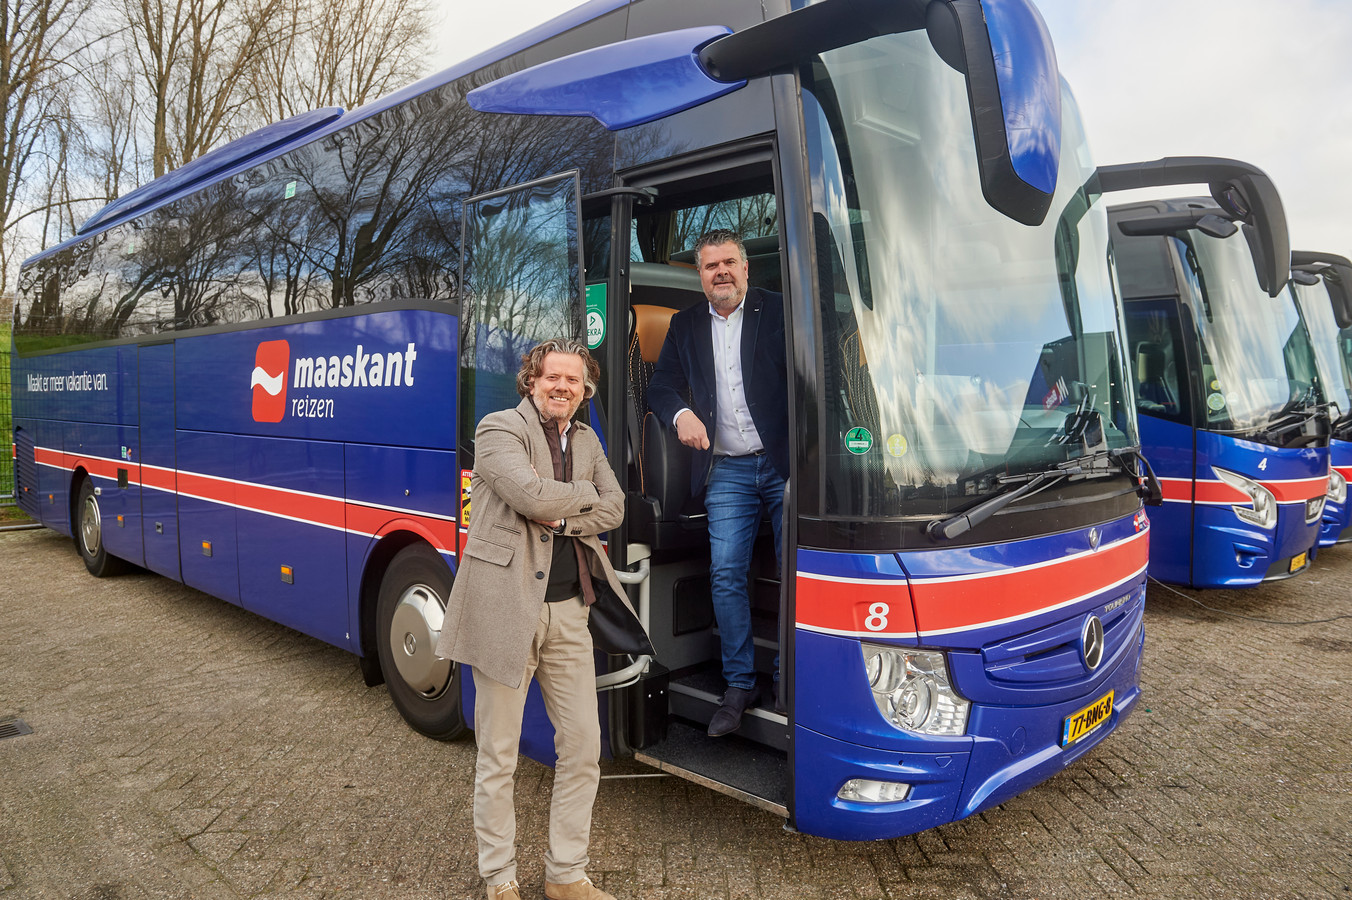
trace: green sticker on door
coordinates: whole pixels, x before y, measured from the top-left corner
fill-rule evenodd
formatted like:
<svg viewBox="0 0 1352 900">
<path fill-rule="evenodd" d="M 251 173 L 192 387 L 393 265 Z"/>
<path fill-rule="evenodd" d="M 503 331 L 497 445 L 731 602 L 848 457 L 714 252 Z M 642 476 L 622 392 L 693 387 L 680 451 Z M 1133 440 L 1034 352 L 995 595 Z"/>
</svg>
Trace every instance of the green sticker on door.
<svg viewBox="0 0 1352 900">
<path fill-rule="evenodd" d="M 607 285 L 603 283 L 587 285 L 585 294 L 586 306 L 586 337 L 588 350 L 594 350 L 605 340 L 606 316 L 606 305 Z"/>
<path fill-rule="evenodd" d="M 846 433 L 845 440 L 846 449 L 852 454 L 863 454 L 869 452 L 873 445 L 873 437 L 867 429 L 862 427 L 856 427 L 851 429 Z"/>
</svg>

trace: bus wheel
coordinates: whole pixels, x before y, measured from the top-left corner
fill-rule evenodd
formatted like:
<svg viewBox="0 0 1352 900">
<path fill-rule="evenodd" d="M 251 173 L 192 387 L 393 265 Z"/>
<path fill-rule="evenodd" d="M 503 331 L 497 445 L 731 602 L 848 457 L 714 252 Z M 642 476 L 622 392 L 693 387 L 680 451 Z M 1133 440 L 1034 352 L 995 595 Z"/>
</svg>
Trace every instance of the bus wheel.
<svg viewBox="0 0 1352 900">
<path fill-rule="evenodd" d="M 439 638 L 452 579 L 445 562 L 425 544 L 414 544 L 395 554 L 380 584 L 377 611 L 377 651 L 387 687 L 395 707 L 413 729 L 437 740 L 451 740 L 467 730 L 461 711 L 459 665 L 437 657 L 433 651 Z"/>
<path fill-rule="evenodd" d="M 125 570 L 126 564 L 120 559 L 108 554 L 102 540 L 102 517 L 98 499 L 91 480 L 87 478 L 81 482 L 77 507 L 77 520 L 75 524 L 75 543 L 88 571 L 96 577 L 104 577 L 117 574 Z"/>
</svg>

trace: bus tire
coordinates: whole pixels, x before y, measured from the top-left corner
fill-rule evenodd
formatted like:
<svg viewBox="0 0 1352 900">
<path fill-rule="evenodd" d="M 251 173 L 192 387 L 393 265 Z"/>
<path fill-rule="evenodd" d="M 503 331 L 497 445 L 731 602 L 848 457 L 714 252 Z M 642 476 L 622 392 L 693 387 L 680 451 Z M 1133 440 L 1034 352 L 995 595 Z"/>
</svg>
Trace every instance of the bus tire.
<svg viewBox="0 0 1352 900">
<path fill-rule="evenodd" d="M 118 574 L 127 570 L 127 564 L 122 560 L 108 553 L 102 539 L 103 525 L 100 504 L 91 479 L 85 477 L 80 484 L 76 508 L 76 519 L 73 530 L 77 549 L 89 573 L 100 578 Z"/>
<path fill-rule="evenodd" d="M 467 731 L 461 708 L 460 665 L 437 657 L 434 652 L 453 578 L 445 562 L 427 544 L 417 543 L 400 550 L 392 559 L 381 580 L 377 604 L 377 651 L 386 686 L 394 705 L 406 722 L 417 732 L 437 740 L 452 740 Z"/>
</svg>

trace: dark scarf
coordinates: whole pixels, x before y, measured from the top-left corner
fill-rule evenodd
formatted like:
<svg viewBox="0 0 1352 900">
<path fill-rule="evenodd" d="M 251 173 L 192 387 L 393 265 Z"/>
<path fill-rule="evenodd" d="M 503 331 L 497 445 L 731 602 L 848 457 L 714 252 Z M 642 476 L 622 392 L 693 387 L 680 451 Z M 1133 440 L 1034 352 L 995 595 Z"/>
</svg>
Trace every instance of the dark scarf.
<svg viewBox="0 0 1352 900">
<path fill-rule="evenodd" d="M 555 420 L 542 420 L 542 426 L 551 455 L 554 480 L 562 482 L 571 481 L 573 456 L 571 448 L 574 441 L 570 440 L 568 452 L 563 449 L 560 433 Z M 582 591 L 584 604 L 591 607 L 596 598 L 590 576 L 588 563 L 581 543 L 575 539 L 559 535 L 555 540 L 566 540 L 573 545 L 576 555 L 579 580 Z"/>
</svg>

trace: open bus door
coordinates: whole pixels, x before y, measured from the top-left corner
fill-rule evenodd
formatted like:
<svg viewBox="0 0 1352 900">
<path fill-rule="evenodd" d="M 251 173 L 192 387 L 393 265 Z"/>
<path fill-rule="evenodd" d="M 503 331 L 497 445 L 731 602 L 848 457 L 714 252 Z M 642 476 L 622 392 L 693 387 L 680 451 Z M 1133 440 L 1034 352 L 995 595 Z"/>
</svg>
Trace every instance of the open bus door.
<svg viewBox="0 0 1352 900">
<path fill-rule="evenodd" d="M 540 341 L 560 337 L 580 339 L 583 333 L 579 174 L 576 169 L 467 199 L 463 207 L 462 231 L 460 347 L 458 381 L 457 462 L 462 486 L 467 485 L 475 461 L 474 430 L 486 414 L 515 407 L 520 401 L 515 386 L 521 358 Z M 526 706 L 520 747 L 524 754 L 549 766 L 554 763 L 553 733 L 537 682 L 531 684 Z M 465 721 L 473 722 L 473 678 L 461 678 Z M 472 513 L 472 498 L 461 497 L 460 544 Z"/>
</svg>

